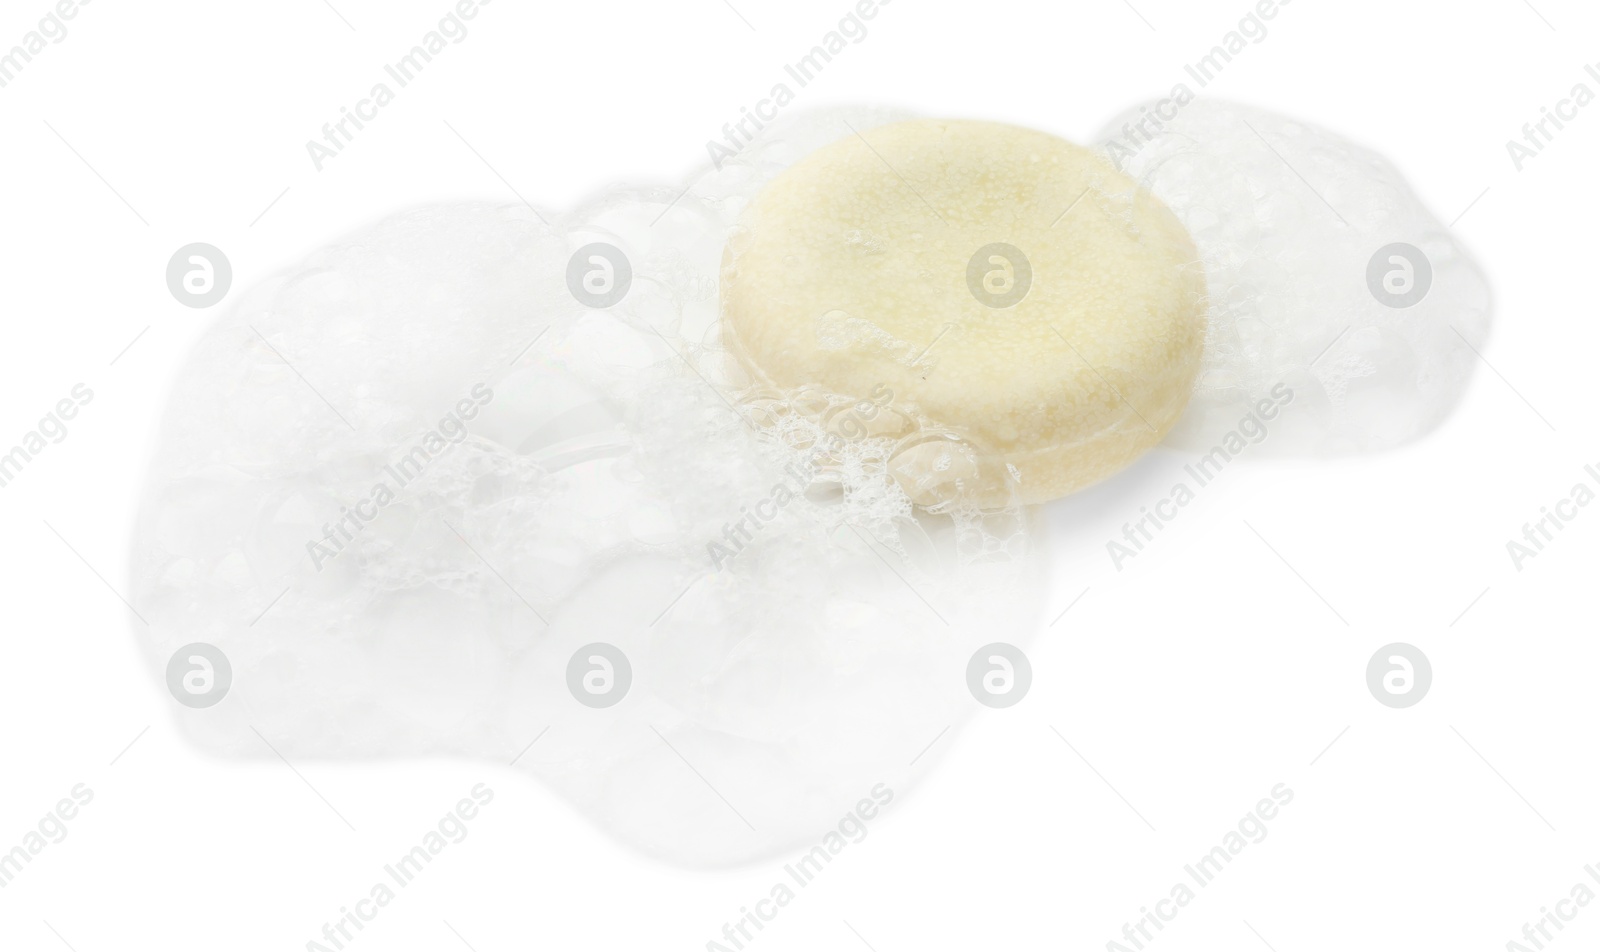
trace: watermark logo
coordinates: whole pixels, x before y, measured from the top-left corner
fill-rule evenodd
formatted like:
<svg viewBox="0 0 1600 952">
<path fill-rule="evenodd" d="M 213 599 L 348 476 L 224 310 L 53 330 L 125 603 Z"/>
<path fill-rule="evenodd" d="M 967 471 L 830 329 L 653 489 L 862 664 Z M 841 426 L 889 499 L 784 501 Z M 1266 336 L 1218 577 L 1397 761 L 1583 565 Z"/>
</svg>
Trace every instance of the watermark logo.
<svg viewBox="0 0 1600 952">
<path fill-rule="evenodd" d="M 60 44 L 67 38 L 69 30 L 65 22 L 76 18 L 80 7 L 88 4 L 92 0 L 58 0 L 50 12 L 38 21 L 36 28 L 24 35 L 21 42 L 7 50 L 0 47 L 0 89 L 5 87 L 16 80 L 20 73 L 40 54 L 48 48 L 47 43 L 53 45 Z"/>
<path fill-rule="evenodd" d="M 895 790 L 880 782 L 848 812 L 811 849 L 783 867 L 784 877 L 774 882 L 765 897 L 740 908 L 740 917 L 724 924 L 719 938 L 710 939 L 705 946 L 706 952 L 744 952 L 767 926 L 798 897 L 799 891 L 810 886 L 821 872 L 851 845 L 860 843 L 868 836 L 870 823 L 894 800 Z"/>
<path fill-rule="evenodd" d="M 22 870 L 48 847 L 62 842 L 69 834 L 68 823 L 76 818 L 81 808 L 93 801 L 95 794 L 85 783 L 79 783 L 72 788 L 69 797 L 63 798 L 31 829 L 24 834 L 19 844 L 0 854 L 0 890 L 9 887 Z"/>
<path fill-rule="evenodd" d="M 1432 678 L 1431 663 L 1420 649 L 1406 643 L 1394 643 L 1379 649 L 1372 657 L 1367 665 L 1366 678 L 1369 690 L 1380 703 L 1392 708 L 1401 709 L 1413 706 L 1421 701 L 1430 690 Z"/>
<path fill-rule="evenodd" d="M 783 474 L 785 481 L 776 483 L 766 495 L 752 504 L 741 505 L 739 520 L 724 523 L 722 537 L 708 540 L 707 549 L 712 569 L 718 572 L 754 542 L 759 534 L 776 520 L 791 503 L 804 497 L 829 459 L 840 453 L 845 445 L 854 441 L 873 438 L 875 434 L 892 430 L 890 405 L 895 401 L 894 390 L 881 383 L 872 388 L 868 397 L 851 404 L 826 421 L 827 431 L 819 435 L 809 452 L 784 467 Z"/>
<path fill-rule="evenodd" d="M 575 252 L 569 260 L 566 271 L 567 285 L 574 298 L 587 307 L 597 309 L 609 308 L 623 300 L 631 287 L 633 272 L 630 261 L 622 250 L 611 244 L 599 242 L 586 245 Z"/>
<path fill-rule="evenodd" d="M 580 704 L 595 709 L 609 708 L 621 702 L 627 695 L 632 683 L 632 667 L 624 653 L 613 645 L 602 643 L 592 643 L 581 648 L 570 658 L 566 671 L 566 680 L 569 691 Z"/>
<path fill-rule="evenodd" d="M 994 309 L 1012 308 L 1026 297 L 1031 288 L 1033 274 L 1030 261 L 1021 250 L 1007 243 L 992 243 L 978 250 L 969 262 L 967 270 L 967 283 L 972 294 L 981 304 Z"/>
<path fill-rule="evenodd" d="M 1551 506 L 1541 507 L 1541 518 L 1524 524 L 1522 538 L 1508 540 L 1505 547 L 1517 572 L 1523 571 L 1527 562 L 1541 555 L 1547 546 L 1597 498 L 1596 488 L 1581 482 L 1575 484 L 1569 494 Z M 1600 487 L 1600 468 L 1594 465 L 1585 467 L 1585 474 Z"/>
<path fill-rule="evenodd" d="M 796 87 L 803 89 L 816 79 L 829 64 L 852 45 L 862 43 L 870 33 L 866 22 L 873 19 L 893 0 L 859 0 L 856 4 L 820 42 L 795 62 L 783 65 L 785 79 L 774 84 L 766 97 L 756 102 L 753 107 L 741 107 L 741 115 L 737 120 L 722 125 L 722 140 L 707 140 L 706 148 L 715 168 L 720 170 L 728 159 L 736 157 L 796 99 Z"/>
<path fill-rule="evenodd" d="M 1430 260 L 1418 247 L 1402 242 L 1387 245 L 1377 251 L 1369 261 L 1366 274 L 1368 286 L 1374 298 L 1387 307 L 1398 309 L 1409 308 L 1421 302 L 1431 290 L 1433 271 Z"/>
<path fill-rule="evenodd" d="M 306 952 L 344 952 L 370 923 L 400 895 L 400 890 L 407 889 L 430 864 L 450 846 L 461 843 L 469 835 L 471 822 L 477 819 L 483 809 L 494 800 L 495 792 L 484 783 L 478 783 L 470 790 L 470 797 L 464 797 L 430 829 L 426 831 L 411 849 L 383 867 L 384 876 L 372 884 L 366 896 L 340 907 L 340 915 L 324 924 L 320 939 L 310 939 L 305 946 Z"/>
<path fill-rule="evenodd" d="M 1532 922 L 1525 922 L 1520 938 L 1507 941 L 1506 952 L 1543 952 L 1578 915 L 1596 899 L 1596 893 L 1587 883 L 1580 880 L 1571 887 L 1567 896 L 1548 906 L 1541 906 L 1541 917 Z M 1600 883 L 1600 869 L 1595 865 L 1585 865 L 1584 872 L 1595 882 Z"/>
<path fill-rule="evenodd" d="M 178 703 L 191 708 L 202 709 L 211 707 L 222 701 L 229 691 L 232 680 L 231 664 L 221 649 L 206 643 L 193 643 L 180 648 L 169 660 L 165 674 L 169 690 Z"/>
<path fill-rule="evenodd" d="M 966 678 L 969 690 L 978 702 L 987 707 L 1001 709 L 1016 705 L 1026 696 L 1031 686 L 1032 676 L 1031 664 L 1023 651 L 1016 647 L 1005 643 L 993 643 L 978 650 L 970 659 L 967 667 Z"/>
<path fill-rule="evenodd" d="M 211 307 L 223 299 L 231 287 L 232 276 L 231 263 L 221 250 L 207 243 L 192 243 L 179 249 L 169 261 L 166 273 L 168 287 L 174 298 L 187 307 L 199 309 Z"/>
<path fill-rule="evenodd" d="M 1219 842 L 1195 861 L 1182 867 L 1185 878 L 1173 883 L 1165 897 L 1141 908 L 1139 917 L 1123 926 L 1120 939 L 1111 939 L 1105 946 L 1106 952 L 1145 952 L 1169 923 L 1198 898 L 1200 890 L 1208 888 L 1227 867 L 1250 846 L 1264 841 L 1269 835 L 1269 823 L 1277 818 L 1281 810 L 1294 801 L 1295 792 L 1284 783 L 1279 783 L 1225 834 Z"/>
<path fill-rule="evenodd" d="M 1596 93 L 1587 83 L 1579 81 L 1571 89 L 1568 96 L 1557 102 L 1553 108 L 1541 106 L 1541 115 L 1537 120 L 1525 123 L 1522 127 L 1522 141 L 1508 140 L 1506 144 L 1507 152 L 1517 172 L 1524 171 L 1528 161 L 1540 155 L 1570 123 L 1579 118 L 1581 111 L 1597 99 Z M 1600 64 L 1585 64 L 1585 71 L 1590 78 L 1600 84 Z"/>
<path fill-rule="evenodd" d="M 429 431 L 403 456 L 386 465 L 378 481 L 374 483 L 367 495 L 351 506 L 342 506 L 339 519 L 324 525 L 322 538 L 307 541 L 305 547 L 315 570 L 319 572 L 348 548 L 371 522 L 399 498 L 401 493 L 421 476 L 432 462 L 469 437 L 467 425 L 495 397 L 488 385 L 478 384 L 441 419 L 435 429 Z"/>
<path fill-rule="evenodd" d="M 367 96 L 357 101 L 353 107 L 341 107 L 341 116 L 322 125 L 322 141 L 307 140 L 305 148 L 316 170 L 322 172 L 328 161 L 342 154 L 348 145 L 396 99 L 396 90 L 410 86 L 449 46 L 461 44 L 469 34 L 468 21 L 475 19 L 492 0 L 461 0 L 439 20 L 435 29 L 426 33 L 420 42 L 392 63 L 384 63 L 383 69 L 388 81 L 379 81 L 372 85 Z"/>
<path fill-rule="evenodd" d="M 1249 46 L 1262 44 L 1271 33 L 1267 21 L 1275 19 L 1292 0 L 1260 0 L 1238 22 L 1236 29 L 1229 31 L 1216 46 L 1194 63 L 1184 65 L 1185 74 L 1203 89 L 1208 88 Z M 1164 131 L 1166 124 L 1176 120 L 1184 108 L 1196 100 L 1197 94 L 1187 82 L 1179 81 L 1172 89 L 1170 95 L 1144 110 L 1140 117 L 1125 124 L 1118 137 L 1105 144 L 1105 150 L 1119 170 L 1126 170 L 1127 162 Z"/>
<path fill-rule="evenodd" d="M 49 413 L 40 419 L 34 429 L 23 435 L 19 442 L 7 450 L 0 444 L 0 488 L 7 488 L 29 463 L 51 445 L 63 442 L 70 432 L 66 422 L 75 418 L 83 407 L 93 400 L 95 394 L 84 383 L 78 383 L 71 389 L 69 397 L 61 398 Z"/>
<path fill-rule="evenodd" d="M 1127 561 L 1144 552 L 1162 530 L 1174 521 L 1182 510 L 1197 499 L 1199 492 L 1212 483 L 1228 464 L 1252 446 L 1262 443 L 1271 435 L 1268 426 L 1295 399 L 1295 392 L 1285 384 L 1279 382 L 1270 390 L 1268 396 L 1256 401 L 1250 414 L 1242 419 L 1205 455 L 1184 467 L 1185 479 L 1178 481 L 1167 495 L 1149 506 L 1141 506 L 1139 520 L 1124 523 L 1121 539 L 1107 540 L 1106 548 L 1114 568 L 1120 573 Z"/>
</svg>

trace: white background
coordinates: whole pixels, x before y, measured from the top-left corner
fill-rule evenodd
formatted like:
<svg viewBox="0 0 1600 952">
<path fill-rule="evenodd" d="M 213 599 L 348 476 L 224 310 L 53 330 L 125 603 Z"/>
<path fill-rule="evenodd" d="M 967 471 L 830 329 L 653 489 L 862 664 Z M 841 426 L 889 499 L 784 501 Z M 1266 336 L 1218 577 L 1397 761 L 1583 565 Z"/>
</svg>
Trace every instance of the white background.
<svg viewBox="0 0 1600 952">
<path fill-rule="evenodd" d="M 1595 411 L 1597 103 L 1519 174 L 1504 146 L 1600 62 L 1600 11 L 1574 0 L 1295 0 L 1206 93 L 1291 112 L 1385 151 L 1488 268 L 1497 296 L 1494 333 L 1464 404 L 1436 434 L 1399 452 L 1333 462 L 1237 463 L 1123 572 L 1113 571 L 1104 543 L 1167 491 L 1187 458 L 1161 449 L 1111 483 L 1051 507 L 1055 584 L 1048 618 L 1081 601 L 1033 642 L 1033 694 L 946 737 L 945 763 L 896 803 L 750 945 L 759 950 L 1102 949 L 1279 782 L 1295 790 L 1294 803 L 1154 941 L 1156 950 L 1498 950 L 1570 890 L 1600 858 L 1594 594 L 1600 507 L 1589 509 L 1519 573 L 1505 546 L 1600 461 Z M 453 6 L 441 0 L 290 0 L 269 4 L 94 2 L 0 94 L 0 443 L 8 447 L 80 381 L 96 399 L 0 496 L 5 625 L 0 628 L 0 850 L 10 849 L 78 782 L 96 798 L 0 895 L 0 948 L 301 950 L 477 782 L 497 792 L 472 829 L 349 946 L 358 950 L 700 949 L 781 877 L 781 860 L 725 872 L 684 871 L 633 855 L 524 776 L 486 763 L 435 761 L 345 765 L 215 762 L 187 746 L 172 728 L 173 703 L 137 654 L 124 594 L 133 505 L 169 379 L 210 315 L 178 306 L 164 286 L 166 259 L 194 240 L 223 247 L 236 269 L 233 294 L 319 245 L 403 206 L 451 198 L 517 199 L 561 209 L 610 181 L 679 182 L 741 106 L 753 105 L 854 3 L 834 0 L 605 0 L 566 4 L 499 2 L 319 174 L 304 148 Z M 1083 141 L 1122 108 L 1167 90 L 1250 9 L 1240 0 L 899 0 L 895 0 L 793 107 L 857 103 L 1015 122 Z M 1435 667 L 1432 693 L 1407 711 L 1380 707 L 1364 685 L 1368 657 L 1395 640 L 1419 645 Z M 51 7 L 45 0 L 4 0 L 0 49 L 18 41 Z M 1557 949 L 1600 944 L 1600 902 L 1558 935 Z"/>
</svg>

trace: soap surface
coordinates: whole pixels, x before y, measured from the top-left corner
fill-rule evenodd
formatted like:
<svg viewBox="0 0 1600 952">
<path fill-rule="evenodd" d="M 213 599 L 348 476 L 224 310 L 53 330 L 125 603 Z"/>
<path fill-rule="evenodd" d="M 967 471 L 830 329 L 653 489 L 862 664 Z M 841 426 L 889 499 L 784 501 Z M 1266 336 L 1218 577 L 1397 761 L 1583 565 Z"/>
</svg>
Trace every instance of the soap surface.
<svg viewBox="0 0 1600 952">
<path fill-rule="evenodd" d="M 1022 502 L 1037 503 L 1066 495 L 1109 476 L 1158 443 L 1184 412 L 1200 362 L 1205 333 L 1206 288 L 1193 243 L 1174 215 L 1102 156 L 1045 133 L 978 121 L 910 120 L 845 135 L 796 162 L 757 194 L 729 245 L 722 274 L 723 334 L 729 349 L 755 376 L 774 388 L 816 387 L 860 398 L 887 387 L 927 417 L 968 436 L 1003 460 L 1019 483 Z M 900 472 L 902 483 L 915 484 L 917 475 Z"/>
</svg>

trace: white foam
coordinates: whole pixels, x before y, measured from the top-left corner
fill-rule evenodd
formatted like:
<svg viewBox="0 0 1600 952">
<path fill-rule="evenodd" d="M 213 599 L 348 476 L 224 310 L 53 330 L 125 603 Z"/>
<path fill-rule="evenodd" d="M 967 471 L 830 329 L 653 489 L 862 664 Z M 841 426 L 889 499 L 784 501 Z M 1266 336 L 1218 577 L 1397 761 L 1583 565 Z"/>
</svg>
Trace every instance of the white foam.
<svg viewBox="0 0 1600 952">
<path fill-rule="evenodd" d="M 930 490 L 935 506 L 914 507 L 894 473 L 912 453 L 1006 474 L 994 457 L 883 396 L 871 406 L 824 393 L 753 393 L 722 356 L 716 337 L 716 278 L 728 229 L 754 187 L 827 133 L 813 120 L 792 138 L 775 137 L 692 188 L 612 193 L 548 227 L 527 208 L 464 204 L 416 209 L 356 234 L 257 289 L 210 331 L 182 373 L 169 407 L 137 534 L 133 573 L 149 656 L 158 669 L 180 645 L 205 641 L 224 650 L 235 671 L 231 696 L 213 708 L 180 711 L 189 734 L 216 751 L 271 757 L 257 731 L 288 758 L 469 754 L 535 774 L 624 841 L 677 862 L 721 863 L 751 858 L 818 836 L 880 782 L 902 792 L 939 757 L 937 749 L 910 765 L 937 734 L 977 709 L 963 679 L 969 655 L 990 641 L 1026 639 L 1040 599 L 1029 519 L 1019 506 L 981 513 L 949 485 Z M 569 255 L 594 240 L 621 247 L 634 268 L 632 291 L 609 311 L 578 304 L 564 281 Z M 567 665 L 579 648 L 600 641 L 624 651 L 634 680 L 623 702 L 600 710 L 581 705 L 567 687 Z M 374 517 L 346 519 L 349 539 L 333 523 L 358 502 Z M 775 517 L 728 528 L 757 509 Z"/>
<path fill-rule="evenodd" d="M 190 736 L 218 752 L 297 759 L 459 754 L 510 764 L 550 784 L 623 841 L 674 861 L 726 864 L 814 839 L 880 783 L 904 793 L 940 756 L 928 743 L 977 709 L 963 679 L 969 656 L 982 644 L 1026 641 L 1040 602 L 1038 539 L 1022 506 L 980 512 L 965 486 L 1015 481 L 996 456 L 887 395 L 765 392 L 743 377 L 720 345 L 717 286 L 725 246 L 751 196 L 789 163 L 831 140 L 900 116 L 859 110 L 799 117 L 688 186 L 612 191 L 548 225 L 525 206 L 453 205 L 415 209 L 357 233 L 253 291 L 204 338 L 176 384 L 141 513 L 132 572 L 148 655 L 159 670 L 180 646 L 201 641 L 221 647 L 234 667 L 233 693 L 215 708 L 177 710 Z M 1321 453 L 1375 449 L 1412 439 L 1442 419 L 1465 386 L 1488 325 L 1488 294 L 1479 270 L 1385 161 L 1284 117 L 1198 101 L 1123 164 L 1180 215 L 1201 249 L 1213 300 L 1206 363 L 1193 404 L 1173 441 L 1204 448 L 1281 382 L 1297 397 L 1273 428 L 1272 451 Z M 583 306 L 567 287 L 568 258 L 593 241 L 617 246 L 634 269 L 629 295 L 603 311 Z M 1416 245 L 1434 269 L 1430 294 L 1409 308 L 1386 307 L 1367 285 L 1368 260 L 1393 241 Z M 568 662 L 596 641 L 618 647 L 632 664 L 633 686 L 615 707 L 588 708 L 568 688 Z"/>
<path fill-rule="evenodd" d="M 1414 439 L 1436 426 L 1460 399 L 1489 331 L 1490 300 L 1486 279 L 1477 264 L 1387 160 L 1340 137 L 1290 117 L 1203 98 L 1180 107 L 1152 104 L 1131 110 L 1110 123 L 1098 138 L 1120 167 L 1143 183 L 1178 215 L 1194 238 L 1207 273 L 1211 305 L 1205 361 L 1188 414 L 1168 440 L 1189 449 L 1209 448 L 1276 385 L 1286 384 L 1295 395 L 1261 452 L 1279 454 L 1329 455 L 1389 448 Z M 1368 281 L 1369 266 L 1380 250 L 1399 242 L 1421 250 L 1432 269 L 1432 286 L 1420 301 L 1403 308 L 1404 297 L 1374 291 Z M 1403 287 L 1412 266 L 1383 254 L 1381 271 Z"/>
</svg>

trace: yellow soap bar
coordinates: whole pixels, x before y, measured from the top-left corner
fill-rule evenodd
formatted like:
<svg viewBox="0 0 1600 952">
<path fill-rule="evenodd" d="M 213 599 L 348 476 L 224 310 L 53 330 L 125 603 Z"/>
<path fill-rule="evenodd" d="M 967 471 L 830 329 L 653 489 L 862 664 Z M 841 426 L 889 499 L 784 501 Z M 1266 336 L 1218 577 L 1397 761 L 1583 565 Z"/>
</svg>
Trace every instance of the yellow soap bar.
<svg viewBox="0 0 1600 952">
<path fill-rule="evenodd" d="M 1184 412 L 1200 362 L 1206 321 L 1206 287 L 1192 240 L 1170 210 L 1096 153 L 1039 131 L 982 121 L 913 120 L 847 134 L 783 171 L 755 197 L 725 255 L 721 296 L 724 339 L 731 352 L 766 386 L 784 390 L 813 387 L 852 397 L 891 392 L 897 404 L 960 434 L 1008 464 L 1024 502 L 1044 502 L 1084 488 L 1123 468 L 1159 441 Z M 1015 496 L 979 487 L 980 505 L 1004 506 Z"/>
</svg>

